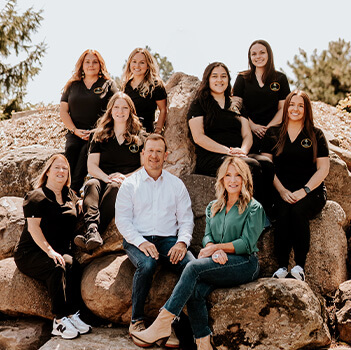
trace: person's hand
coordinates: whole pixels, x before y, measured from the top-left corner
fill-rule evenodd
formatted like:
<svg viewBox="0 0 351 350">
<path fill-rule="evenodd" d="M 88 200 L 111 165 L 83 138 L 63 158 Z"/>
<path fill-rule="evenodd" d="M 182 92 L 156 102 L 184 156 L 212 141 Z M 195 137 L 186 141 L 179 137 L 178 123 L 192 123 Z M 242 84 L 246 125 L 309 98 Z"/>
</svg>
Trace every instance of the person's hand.
<svg viewBox="0 0 351 350">
<path fill-rule="evenodd" d="M 296 202 L 300 200 L 306 196 L 307 195 L 305 190 L 303 189 L 304 188 L 300 189 L 296 191 L 293 192 L 293 194 L 296 200 L 295 202 Z"/>
<path fill-rule="evenodd" d="M 152 243 L 148 241 L 141 243 L 138 248 L 147 256 L 150 256 L 155 259 L 158 260 L 159 256 L 159 252 L 157 250 L 156 246 Z"/>
<path fill-rule="evenodd" d="M 223 265 L 228 261 L 228 257 L 226 253 L 221 249 L 220 250 L 216 250 L 212 255 L 212 259 L 215 263 L 219 263 L 219 264 Z"/>
<path fill-rule="evenodd" d="M 115 173 L 113 173 L 108 176 L 108 177 L 110 181 L 111 182 L 115 182 L 121 184 L 125 180 L 126 176 L 121 173 L 117 172 Z"/>
<path fill-rule="evenodd" d="M 201 249 L 199 255 L 198 254 L 198 259 L 212 256 L 212 254 L 216 251 L 216 247 L 215 244 L 211 243 L 210 243 L 206 245 L 206 247 Z"/>
<path fill-rule="evenodd" d="M 48 256 L 54 260 L 55 264 L 62 264 L 60 265 L 65 266 L 65 261 L 62 255 L 58 253 L 50 247 L 48 252 L 47 253 Z"/>
<path fill-rule="evenodd" d="M 297 200 L 297 199 L 293 193 L 288 190 L 284 188 L 283 190 L 279 191 L 279 193 L 282 199 L 288 203 L 290 204 L 294 204 Z"/>
<path fill-rule="evenodd" d="M 229 151 L 229 155 L 245 158 L 247 157 L 247 154 L 239 147 L 230 147 Z"/>
<path fill-rule="evenodd" d="M 169 251 L 167 255 L 168 256 L 170 257 L 170 261 L 172 264 L 176 264 L 184 258 L 187 252 L 187 247 L 185 243 L 183 242 L 177 242 Z"/>
<path fill-rule="evenodd" d="M 258 138 L 262 139 L 264 137 L 266 132 L 268 128 L 265 126 L 258 124 L 256 124 L 252 122 L 250 125 L 252 131 Z"/>
<path fill-rule="evenodd" d="M 88 141 L 91 131 L 89 130 L 79 129 L 75 129 L 74 134 L 78 137 L 86 141 Z"/>
</svg>

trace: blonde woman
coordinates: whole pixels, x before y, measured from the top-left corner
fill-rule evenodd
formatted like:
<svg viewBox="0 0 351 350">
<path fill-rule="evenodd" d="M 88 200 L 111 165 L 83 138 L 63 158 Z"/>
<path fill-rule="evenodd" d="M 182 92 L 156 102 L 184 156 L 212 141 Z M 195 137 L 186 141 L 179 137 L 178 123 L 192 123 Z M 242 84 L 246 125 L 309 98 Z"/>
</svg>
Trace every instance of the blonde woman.
<svg viewBox="0 0 351 350">
<path fill-rule="evenodd" d="M 83 204 L 84 219 L 87 231 L 85 235 L 78 235 L 74 240 L 75 244 L 88 250 L 92 250 L 103 244 L 99 231 L 103 233 L 114 216 L 115 202 L 118 190 L 123 180 L 131 174 L 141 166 L 141 152 L 143 142 L 141 138 L 141 134 L 142 126 L 136 114 L 134 105 L 130 97 L 122 92 L 117 92 L 110 100 L 108 104 L 106 113 L 99 120 L 97 124 L 97 128 L 93 136 L 89 151 L 88 162 L 88 169 L 89 173 L 93 178 L 88 181 L 85 186 Z"/>
<path fill-rule="evenodd" d="M 248 165 L 241 159 L 237 157 L 227 157 L 219 169 L 216 184 L 216 194 L 217 200 L 210 203 L 206 210 L 206 228 L 203 243 L 204 247 L 200 252 L 197 260 L 193 260 L 187 264 L 171 296 L 166 303 L 154 323 L 144 331 L 131 333 L 134 337 L 145 343 L 152 344 L 161 340 L 167 340 L 171 332 L 171 324 L 174 318 L 179 315 L 186 303 L 190 321 L 198 349 L 211 349 L 210 338 L 211 331 L 208 325 L 208 312 L 206 306 L 206 297 L 216 288 L 231 287 L 252 281 L 258 277 L 259 269 L 258 259 L 256 255 L 257 249 L 256 243 L 263 229 L 265 220 L 265 214 L 261 205 L 252 197 L 253 189 L 252 177 Z"/>
<path fill-rule="evenodd" d="M 167 94 L 162 80 L 159 75 L 159 68 L 155 59 L 147 49 L 136 48 L 129 56 L 122 78 L 122 90 L 131 97 L 135 105 L 137 114 L 141 121 L 147 132 L 161 133 L 167 116 Z M 156 126 L 154 129 L 155 114 L 157 107 L 160 111 Z"/>
</svg>

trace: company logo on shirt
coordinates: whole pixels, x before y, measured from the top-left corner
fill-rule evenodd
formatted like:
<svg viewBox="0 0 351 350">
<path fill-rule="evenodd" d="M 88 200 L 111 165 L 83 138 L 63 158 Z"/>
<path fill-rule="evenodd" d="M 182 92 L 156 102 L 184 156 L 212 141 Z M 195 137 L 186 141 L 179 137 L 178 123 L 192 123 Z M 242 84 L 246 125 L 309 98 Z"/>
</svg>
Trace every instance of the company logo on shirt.
<svg viewBox="0 0 351 350">
<path fill-rule="evenodd" d="M 97 94 L 101 94 L 103 90 L 102 87 L 97 87 L 94 89 L 94 93 Z"/>
<path fill-rule="evenodd" d="M 306 138 L 302 140 L 301 143 L 302 147 L 306 148 L 310 148 L 312 145 L 312 141 L 308 138 Z"/>
<path fill-rule="evenodd" d="M 270 84 L 270 88 L 272 91 L 276 91 L 275 92 L 280 90 L 280 84 L 277 82 L 273 82 Z"/>
<path fill-rule="evenodd" d="M 132 144 L 129 146 L 129 150 L 133 153 L 137 153 L 139 150 L 139 146 L 136 144 Z"/>
</svg>

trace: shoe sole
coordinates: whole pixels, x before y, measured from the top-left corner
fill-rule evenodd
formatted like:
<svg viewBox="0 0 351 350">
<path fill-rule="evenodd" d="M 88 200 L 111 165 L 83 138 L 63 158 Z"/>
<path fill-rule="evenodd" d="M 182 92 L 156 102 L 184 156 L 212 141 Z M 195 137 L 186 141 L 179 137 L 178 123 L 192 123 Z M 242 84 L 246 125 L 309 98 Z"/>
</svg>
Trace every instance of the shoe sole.
<svg viewBox="0 0 351 350">
<path fill-rule="evenodd" d="M 81 236 L 76 236 L 74 239 L 74 241 L 75 245 L 83 249 L 87 249 L 86 248 L 85 240 L 83 236 L 79 237 Z"/>
<path fill-rule="evenodd" d="M 91 251 L 103 245 L 103 242 L 93 241 L 90 242 L 88 241 L 85 246 L 85 248 L 89 251 Z"/>
<path fill-rule="evenodd" d="M 140 347 L 147 348 L 152 346 L 154 344 L 151 344 L 143 342 L 140 340 L 134 337 L 129 333 L 130 336 L 134 344 Z"/>
<path fill-rule="evenodd" d="M 59 332 L 57 332 L 53 330 L 51 333 L 52 335 L 56 336 L 60 336 L 64 339 L 74 339 L 78 337 L 79 337 L 80 333 L 78 331 L 77 335 L 71 337 L 65 336 L 61 333 Z"/>
</svg>

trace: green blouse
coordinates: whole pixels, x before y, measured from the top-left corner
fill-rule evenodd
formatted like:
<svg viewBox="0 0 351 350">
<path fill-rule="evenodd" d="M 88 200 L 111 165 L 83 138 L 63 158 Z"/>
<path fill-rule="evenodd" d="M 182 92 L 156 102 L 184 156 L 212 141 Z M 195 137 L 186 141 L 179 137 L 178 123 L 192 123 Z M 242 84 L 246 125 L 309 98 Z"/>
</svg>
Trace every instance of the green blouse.
<svg viewBox="0 0 351 350">
<path fill-rule="evenodd" d="M 236 254 L 250 254 L 258 251 L 257 245 L 257 241 L 264 228 L 266 216 L 262 205 L 254 199 L 252 199 L 243 213 L 239 214 L 237 205 L 233 205 L 226 215 L 226 207 L 221 211 L 217 213 L 214 217 L 211 217 L 211 208 L 214 201 L 210 202 L 206 209 L 206 225 L 205 234 L 203 240 L 203 246 L 210 242 L 217 244 L 220 243 L 227 243 L 232 242 Z"/>
</svg>

